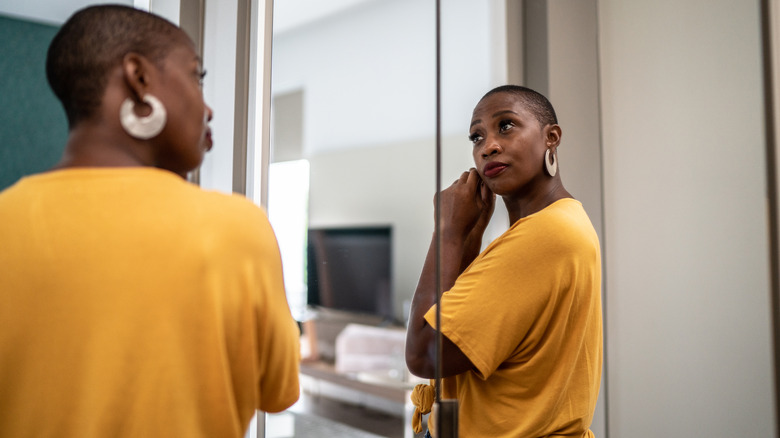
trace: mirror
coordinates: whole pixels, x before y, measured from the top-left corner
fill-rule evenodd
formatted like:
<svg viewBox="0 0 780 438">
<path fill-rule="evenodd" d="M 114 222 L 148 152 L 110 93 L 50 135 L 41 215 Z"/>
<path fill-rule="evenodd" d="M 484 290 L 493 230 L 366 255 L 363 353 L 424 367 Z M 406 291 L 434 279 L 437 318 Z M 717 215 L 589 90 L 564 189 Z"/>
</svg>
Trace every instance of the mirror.
<svg viewBox="0 0 780 438">
<path fill-rule="evenodd" d="M 405 325 L 409 305 L 433 230 L 433 194 L 435 190 L 435 2 L 363 0 L 312 6 L 300 0 L 275 0 L 272 72 L 272 154 L 269 185 L 269 211 L 282 247 L 290 303 L 297 318 L 303 322 L 305 344 L 315 364 L 325 361 L 350 379 L 366 379 L 372 370 L 351 369 L 338 361 L 337 341 L 349 345 L 344 329 L 351 324 L 384 328 Z M 442 105 L 442 187 L 473 165 L 467 132 L 473 106 L 488 89 L 509 81 L 524 83 L 549 95 L 567 124 L 565 159 L 586 165 L 567 167 L 567 186 L 573 186 L 601 235 L 601 201 L 595 1 L 510 3 L 484 0 L 447 2 L 442 7 L 441 69 Z M 378 288 L 374 294 L 383 301 L 369 310 L 323 305 L 310 288 L 317 273 L 310 265 L 322 267 L 311 255 L 317 233 L 358 233 L 377 228 L 389 229 L 391 253 L 389 297 Z M 508 228 L 508 217 L 500 201 L 483 241 L 484 247 Z M 400 346 L 377 368 L 398 366 L 373 379 L 404 376 L 403 351 Z M 563 20 L 572 31 L 561 38 L 548 33 L 549 22 Z M 603 430 L 604 409 L 600 402 L 593 428 L 598 433 Z M 304 364 L 304 374 L 311 373 L 310 364 Z M 410 430 L 408 417 L 401 430 Z M 319 306 L 311 313 L 313 302 Z"/>
<path fill-rule="evenodd" d="M 404 330 L 408 309 L 433 231 L 433 198 L 435 187 L 435 2 L 370 0 L 320 3 L 295 0 L 275 0 L 272 72 L 272 154 L 269 175 L 269 214 L 282 248 L 288 297 L 294 313 L 304 327 L 304 345 L 312 355 L 303 365 L 304 385 L 303 404 L 307 403 L 305 380 L 312 380 L 320 388 L 318 401 L 339 396 L 336 381 L 362 384 L 356 407 L 389 417 L 388 425 L 364 426 L 364 430 L 388 436 L 410 436 L 408 392 L 416 382 L 406 371 L 403 355 Z M 477 99 L 501 77 L 506 61 L 499 48 L 505 46 L 503 19 L 496 2 L 450 1 L 443 12 L 443 31 L 444 147 L 452 151 L 444 157 L 444 181 L 453 179 L 472 165 L 467 132 L 472 108 Z M 361 267 L 327 272 L 348 260 L 320 259 L 317 255 L 348 248 L 347 254 L 360 254 Z M 356 278 L 352 281 L 373 284 L 352 289 L 346 284 L 335 284 L 352 273 L 381 278 Z M 373 302 L 359 303 L 358 296 L 373 296 Z M 274 426 L 275 417 L 270 416 L 267 430 Z M 370 349 L 379 342 L 383 352 Z M 385 391 L 388 397 L 375 396 Z"/>
</svg>

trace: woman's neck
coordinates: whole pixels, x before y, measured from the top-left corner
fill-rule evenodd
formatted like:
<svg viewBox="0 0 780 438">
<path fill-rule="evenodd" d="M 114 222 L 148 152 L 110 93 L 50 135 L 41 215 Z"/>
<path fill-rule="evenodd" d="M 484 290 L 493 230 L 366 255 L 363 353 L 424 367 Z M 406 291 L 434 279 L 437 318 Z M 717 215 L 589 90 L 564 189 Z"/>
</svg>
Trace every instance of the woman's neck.
<svg viewBox="0 0 780 438">
<path fill-rule="evenodd" d="M 153 165 L 153 159 L 148 149 L 132 141 L 128 141 L 128 137 L 118 138 L 113 130 L 107 130 L 88 122 L 75 127 L 71 130 L 61 160 L 52 168 L 56 169 L 72 167 L 125 167 L 148 166 Z"/>
<path fill-rule="evenodd" d="M 559 178 L 555 178 L 541 190 L 537 190 L 532 193 L 525 196 L 511 197 L 507 196 L 502 198 L 506 206 L 509 216 L 510 226 L 519 220 L 530 215 L 542 210 L 553 203 L 561 199 L 573 197 L 563 186 Z"/>
</svg>

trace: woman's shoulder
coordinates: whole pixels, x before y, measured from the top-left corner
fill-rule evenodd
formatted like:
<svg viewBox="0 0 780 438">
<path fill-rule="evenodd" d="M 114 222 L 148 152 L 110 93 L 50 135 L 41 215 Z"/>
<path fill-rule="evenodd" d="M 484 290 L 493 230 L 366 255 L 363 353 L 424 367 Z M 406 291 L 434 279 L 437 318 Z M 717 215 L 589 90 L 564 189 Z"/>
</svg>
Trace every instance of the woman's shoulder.
<svg viewBox="0 0 780 438">
<path fill-rule="evenodd" d="M 541 211 L 539 225 L 545 225 L 557 227 L 561 227 L 565 229 L 574 229 L 581 227 L 592 228 L 592 224 L 582 203 L 574 198 L 562 198 Z"/>
<path fill-rule="evenodd" d="M 253 231 L 270 226 L 267 215 L 264 209 L 243 195 L 234 193 L 226 193 L 201 188 L 195 185 L 191 185 L 187 190 L 193 198 L 193 206 L 198 212 L 203 221 L 217 227 L 223 227 L 229 230 Z"/>
<path fill-rule="evenodd" d="M 556 250 L 562 247 L 580 246 L 584 245 L 589 246 L 598 245 L 598 239 L 593 226 L 582 204 L 574 198 L 563 198 L 554 202 L 544 209 L 517 222 L 502 237 L 506 244 L 526 248 L 549 249 Z"/>
<path fill-rule="evenodd" d="M 236 254 L 251 254 L 257 257 L 262 257 L 277 251 L 275 235 L 264 209 L 243 195 L 204 189 L 192 184 L 187 183 L 187 187 L 182 187 L 182 192 L 190 199 L 183 211 L 186 216 L 181 219 L 188 221 L 194 236 L 212 252 L 219 253 L 224 250 Z"/>
</svg>

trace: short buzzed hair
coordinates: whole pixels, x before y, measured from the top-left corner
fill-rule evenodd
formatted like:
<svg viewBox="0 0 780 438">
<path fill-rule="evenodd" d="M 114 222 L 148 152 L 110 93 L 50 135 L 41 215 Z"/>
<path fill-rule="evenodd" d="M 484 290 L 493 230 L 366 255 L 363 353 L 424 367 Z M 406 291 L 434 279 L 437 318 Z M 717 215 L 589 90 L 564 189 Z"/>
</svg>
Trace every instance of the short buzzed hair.
<svg viewBox="0 0 780 438">
<path fill-rule="evenodd" d="M 520 98 L 523 102 L 532 112 L 543 127 L 549 124 L 557 124 L 558 122 L 555 111 L 552 105 L 546 97 L 540 93 L 527 87 L 516 85 L 504 85 L 495 88 L 486 93 L 480 100 L 481 101 L 494 94 L 503 93 L 512 94 Z"/>
<path fill-rule="evenodd" d="M 46 62 L 46 74 L 50 86 L 64 107 L 71 130 L 79 122 L 92 116 L 101 103 L 108 80 L 107 74 L 110 69 L 120 64 L 126 53 L 135 52 L 160 65 L 172 46 L 171 42 L 180 28 L 160 17 L 131 7 L 118 5 L 100 5 L 85 8 L 78 11 L 60 28 L 49 46 Z"/>
</svg>

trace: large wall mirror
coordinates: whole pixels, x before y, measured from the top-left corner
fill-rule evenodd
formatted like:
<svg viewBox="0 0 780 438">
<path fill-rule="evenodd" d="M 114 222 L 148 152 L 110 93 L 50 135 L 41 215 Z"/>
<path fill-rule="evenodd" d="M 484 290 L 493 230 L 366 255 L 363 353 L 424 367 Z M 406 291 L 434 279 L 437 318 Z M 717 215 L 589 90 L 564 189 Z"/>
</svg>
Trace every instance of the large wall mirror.
<svg viewBox="0 0 780 438">
<path fill-rule="evenodd" d="M 282 249 L 289 302 L 304 329 L 304 384 L 303 401 L 286 414 L 270 417 L 266 426 L 269 437 L 296 421 L 303 427 L 309 413 L 381 436 L 410 437 L 408 392 L 418 381 L 405 371 L 402 340 L 409 307 L 433 230 L 433 196 L 435 189 L 435 85 L 435 2 L 372 0 L 330 2 L 326 5 L 298 0 L 274 0 L 271 76 L 271 153 L 268 188 L 268 210 Z M 569 180 L 601 231 L 600 159 L 598 137 L 595 1 L 515 4 L 509 1 L 444 1 L 441 10 L 442 182 L 445 186 L 473 165 L 467 131 L 473 106 L 489 88 L 526 76 L 556 103 L 563 119 L 573 127 L 566 134 L 566 157 L 572 163 L 586 163 L 590 168 L 572 165 Z M 483 245 L 507 230 L 508 219 L 500 201 Z M 548 33 L 547 22 L 565 20 L 572 29 L 566 37 Z M 352 417 L 385 417 L 388 422 L 351 421 L 340 413 L 354 408 Z M 326 398 L 351 399 L 352 407 L 329 408 Z M 526 45 L 510 40 L 508 34 L 525 35 Z M 375 396 L 389 388 L 400 396 L 383 398 Z M 603 410 L 601 406 L 595 427 L 603 428 Z M 547 56 L 550 45 L 561 55 Z M 356 385 L 358 393 L 343 390 Z"/>
<path fill-rule="evenodd" d="M 409 305 L 429 243 L 433 224 L 432 200 L 435 187 L 435 7 L 434 2 L 369 0 L 316 3 L 293 0 L 274 1 L 274 30 L 272 47 L 271 162 L 269 172 L 269 214 L 279 237 L 285 263 L 289 302 L 304 328 L 304 346 L 311 354 L 303 364 L 304 382 L 303 404 L 333 422 L 383 436 L 412 436 L 408 416 L 408 392 L 416 382 L 406 373 L 403 356 L 403 335 Z M 450 37 L 446 59 L 448 96 L 444 132 L 446 147 L 460 150 L 447 156 L 445 165 L 452 179 L 471 164 L 466 137 L 472 102 L 494 81 L 500 54 L 485 49 L 501 41 L 493 24 L 500 16 L 493 1 L 460 1 L 449 4 L 444 18 Z M 326 397 L 342 398 L 340 409 L 329 408 Z M 337 417 L 340 410 L 352 410 L 352 420 Z M 267 427 L 271 435 L 276 418 L 270 417 Z M 358 402 L 345 409 L 344 397 Z M 323 396 L 312 402 L 311 391 Z"/>
<path fill-rule="evenodd" d="M 565 132 L 559 156 L 567 187 L 584 205 L 602 239 L 604 255 L 605 359 L 601 396 L 592 427 L 597 436 L 726 436 L 730 435 L 777 436 L 774 403 L 767 219 L 762 72 L 761 6 L 720 0 L 699 8 L 695 2 L 663 3 L 559 0 L 491 1 L 442 3 L 443 185 L 471 165 L 465 133 L 472 106 L 487 88 L 506 81 L 523 83 L 546 93 L 557 108 Z M 349 1 L 298 28 L 277 29 L 274 41 L 275 160 L 309 159 L 308 227 L 316 228 L 392 227 L 393 316 L 403 321 L 406 300 L 411 296 L 432 226 L 432 169 L 432 121 L 432 70 L 431 52 L 433 36 L 432 6 L 423 2 Z M 298 4 L 295 14 L 301 19 L 320 7 Z M 297 71 L 287 56 L 315 62 Z M 740 207 L 732 212 L 713 194 L 720 193 Z M 741 121 L 738 129 L 722 120 L 723 111 Z M 495 236 L 506 224 L 494 223 L 490 232 Z M 275 8 L 280 14 L 286 6 L 278 0 Z M 320 196 L 340 191 L 338 199 Z"/>
</svg>

